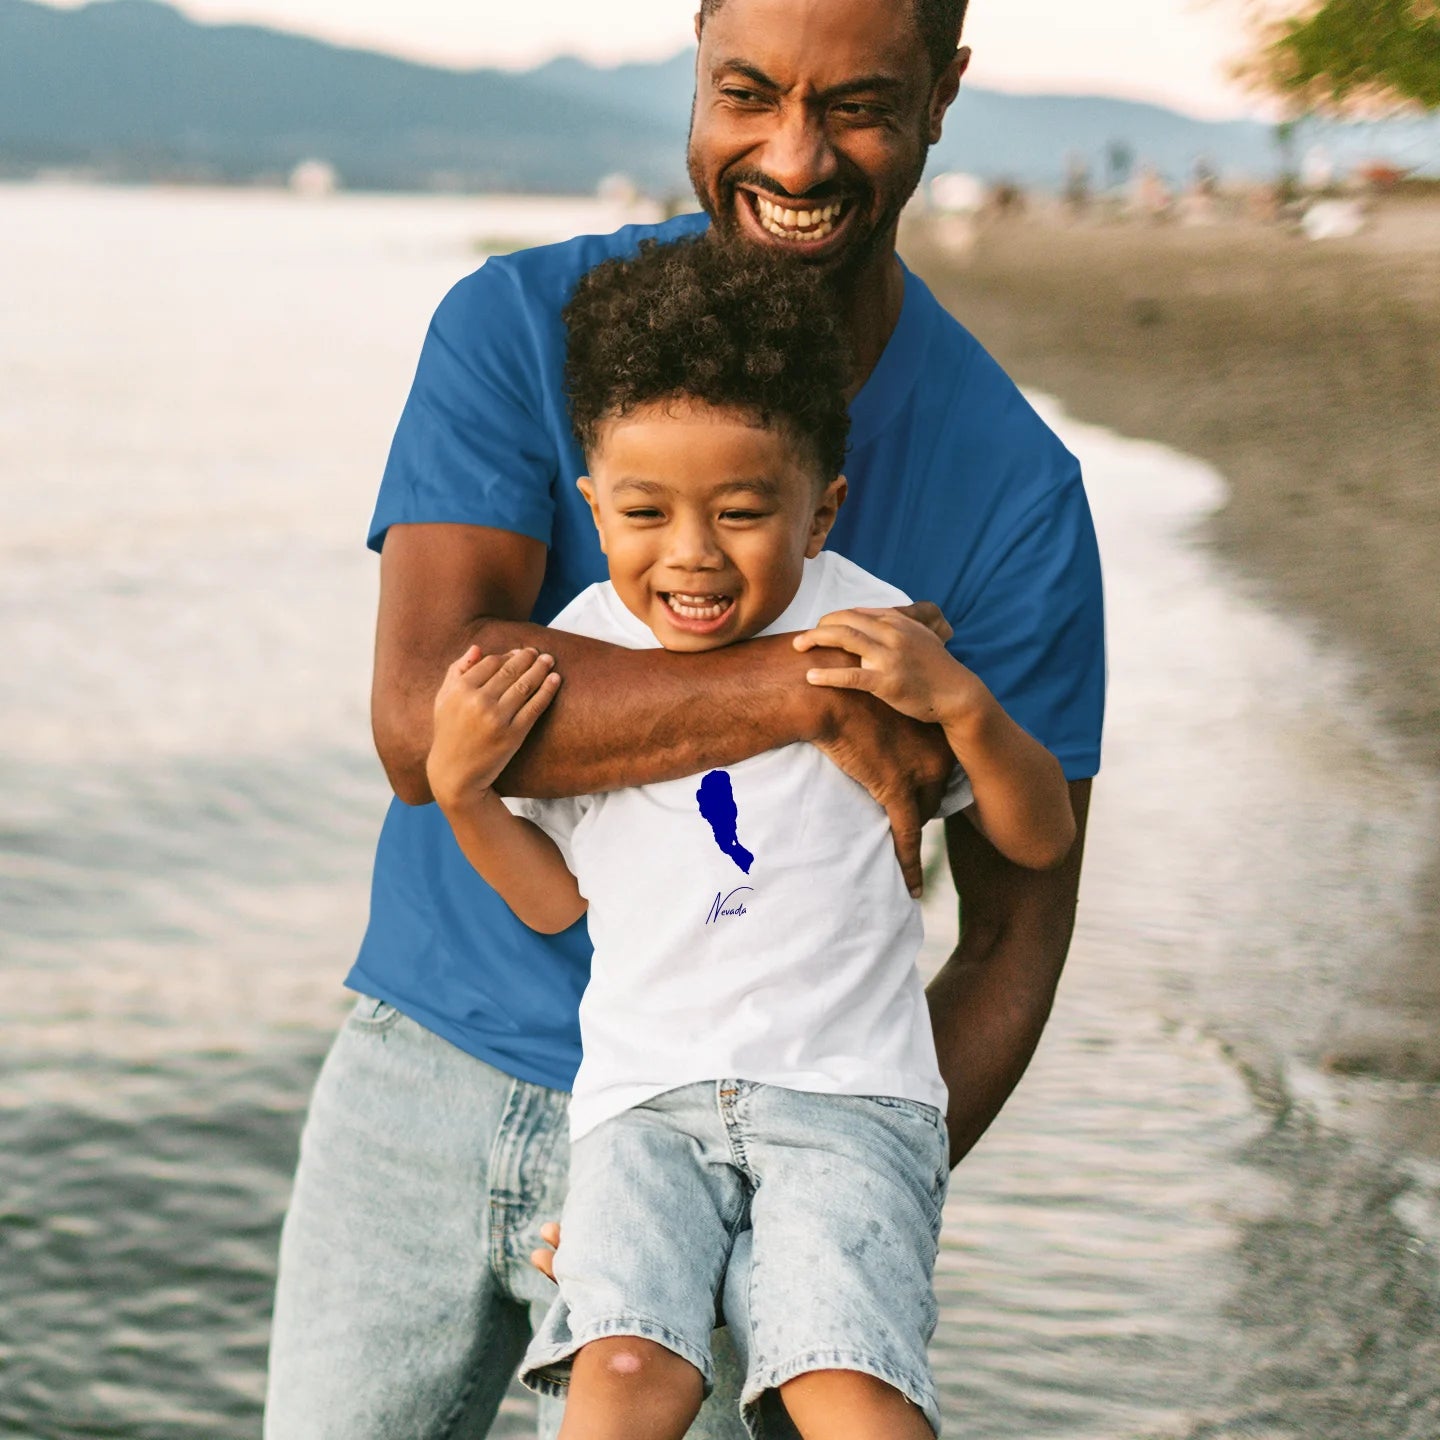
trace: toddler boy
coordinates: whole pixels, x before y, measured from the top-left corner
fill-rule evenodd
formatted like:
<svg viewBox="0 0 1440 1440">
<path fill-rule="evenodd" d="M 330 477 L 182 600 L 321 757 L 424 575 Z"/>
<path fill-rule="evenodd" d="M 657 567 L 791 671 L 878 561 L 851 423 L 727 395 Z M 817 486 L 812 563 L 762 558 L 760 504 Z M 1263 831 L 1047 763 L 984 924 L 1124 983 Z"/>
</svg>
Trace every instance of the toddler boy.
<svg viewBox="0 0 1440 1440">
<path fill-rule="evenodd" d="M 531 651 L 483 657 L 473 648 L 450 669 L 437 697 L 429 781 L 464 853 L 527 925 L 552 933 L 588 917 L 595 960 L 580 1014 L 584 1053 L 571 1104 L 571 1185 L 555 1267 L 560 1293 L 521 1369 L 529 1385 L 568 1392 L 561 1440 L 684 1436 L 710 1382 L 709 1337 L 723 1298 L 732 1239 L 748 1225 L 752 1247 L 742 1305 L 746 1419 L 755 1433 L 787 1418 L 805 1439 L 926 1440 L 940 1425 L 925 1349 L 935 1323 L 932 1274 L 948 1168 L 945 1098 L 916 964 L 922 921 L 894 857 L 884 811 L 812 745 L 791 745 L 703 775 L 562 801 L 501 801 L 492 785 L 561 686 L 550 657 Z M 942 636 L 897 610 L 907 597 L 822 546 L 845 493 L 847 346 L 820 279 L 799 265 L 731 252 L 703 240 L 652 248 L 589 273 L 566 311 L 571 412 L 591 473 L 578 482 L 593 512 L 611 579 L 580 594 L 552 624 L 616 644 L 696 652 L 775 632 L 822 652 L 810 682 L 865 689 L 903 713 L 943 725 L 958 762 L 943 813 L 964 808 L 1002 853 L 1022 865 L 1058 864 L 1074 835 L 1061 767 L 944 648 Z M 707 723 L 700 692 L 679 724 Z"/>
</svg>

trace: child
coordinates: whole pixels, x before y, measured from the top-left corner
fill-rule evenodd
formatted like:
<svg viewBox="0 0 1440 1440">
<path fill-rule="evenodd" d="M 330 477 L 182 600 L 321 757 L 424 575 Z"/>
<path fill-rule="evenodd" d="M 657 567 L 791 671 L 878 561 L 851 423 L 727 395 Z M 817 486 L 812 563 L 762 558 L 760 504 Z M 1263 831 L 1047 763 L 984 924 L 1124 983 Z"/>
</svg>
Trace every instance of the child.
<svg viewBox="0 0 1440 1440">
<path fill-rule="evenodd" d="M 683 1436 L 711 1380 L 708 1345 L 734 1236 L 749 1223 L 745 1417 L 754 1432 L 787 1414 L 804 1439 L 928 1440 L 940 1422 L 925 1350 L 936 1319 L 931 1279 L 948 1170 L 945 1099 L 916 962 L 922 921 L 894 858 L 884 811 L 812 745 L 794 744 L 708 774 L 575 799 L 502 802 L 491 786 L 560 686 L 550 658 L 530 650 L 482 658 L 474 647 L 450 669 L 437 697 L 428 778 L 465 854 L 527 925 L 554 933 L 588 915 L 595 961 L 580 1011 L 584 1052 L 571 1106 L 571 1186 L 555 1268 L 560 1292 L 521 1369 L 531 1387 L 568 1392 L 561 1440 Z M 1074 835 L 1062 770 L 924 625 L 894 610 L 906 597 L 822 546 L 844 495 L 847 363 L 842 334 L 818 280 L 799 265 L 731 254 L 704 240 L 651 249 L 590 272 L 566 312 L 571 413 L 592 473 L 577 482 L 591 506 L 611 580 L 581 593 L 553 625 L 619 644 L 698 652 L 766 633 L 797 632 L 796 647 L 848 651 L 859 663 L 810 671 L 810 682 L 864 688 L 905 714 L 943 725 L 959 764 L 943 810 L 966 809 L 1000 851 L 1023 865 L 1058 864 Z M 706 724 L 704 694 L 695 695 L 693 724 Z"/>
</svg>

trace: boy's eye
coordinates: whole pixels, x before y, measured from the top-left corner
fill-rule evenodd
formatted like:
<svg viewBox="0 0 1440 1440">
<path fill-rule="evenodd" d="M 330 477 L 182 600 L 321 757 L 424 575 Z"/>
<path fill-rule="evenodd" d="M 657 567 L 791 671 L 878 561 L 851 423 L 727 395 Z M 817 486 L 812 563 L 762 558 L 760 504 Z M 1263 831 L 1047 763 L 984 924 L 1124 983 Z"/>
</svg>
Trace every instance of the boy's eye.
<svg viewBox="0 0 1440 1440">
<path fill-rule="evenodd" d="M 635 507 L 622 512 L 627 519 L 648 520 L 659 518 L 661 514 L 658 508 L 650 507 Z"/>
<path fill-rule="evenodd" d="M 769 512 L 757 510 L 732 508 L 721 512 L 721 518 L 733 521 L 751 521 L 761 519 Z"/>
</svg>

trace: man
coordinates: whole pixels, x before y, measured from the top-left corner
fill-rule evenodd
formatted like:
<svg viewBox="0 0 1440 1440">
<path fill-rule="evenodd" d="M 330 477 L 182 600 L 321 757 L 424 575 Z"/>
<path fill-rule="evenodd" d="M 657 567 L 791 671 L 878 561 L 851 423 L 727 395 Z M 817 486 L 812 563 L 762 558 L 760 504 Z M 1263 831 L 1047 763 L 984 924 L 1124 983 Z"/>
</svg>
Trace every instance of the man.
<svg viewBox="0 0 1440 1440">
<path fill-rule="evenodd" d="M 377 854 L 370 928 L 348 983 L 365 995 L 328 1059 L 314 1095 L 281 1253 L 267 1418 L 268 1437 L 484 1436 L 548 1284 L 527 1262 L 539 1222 L 558 1215 L 564 1186 L 564 1096 L 578 1062 L 577 1009 L 589 955 L 582 926 L 550 939 L 526 931 L 467 865 L 425 785 L 433 696 L 450 660 L 473 642 L 489 653 L 532 643 L 555 655 L 566 684 L 504 777 L 517 795 L 575 795 L 694 774 L 794 741 L 813 741 L 887 807 L 906 879 L 919 886 L 918 832 L 949 771 L 940 733 L 888 713 L 869 698 L 806 685 L 814 659 L 777 636 L 701 655 L 621 650 L 537 627 L 606 570 L 574 478 L 583 470 L 561 394 L 562 309 L 580 275 L 606 257 L 710 227 L 709 242 L 770 246 L 831 276 L 846 312 L 854 369 L 849 495 L 829 544 L 900 588 L 936 601 L 954 626 L 953 651 L 1065 766 L 1081 838 L 1062 867 L 1039 875 L 1005 863 L 963 819 L 947 824 L 948 855 L 963 909 L 961 943 L 929 991 L 957 1162 L 982 1134 L 1021 1076 L 1047 1019 L 1073 921 L 1090 778 L 1097 768 L 1104 671 L 1098 559 L 1077 465 L 985 354 L 895 258 L 896 225 L 969 61 L 958 42 L 965 0 L 704 0 L 688 166 L 705 215 L 492 260 L 454 288 L 436 313 L 382 485 L 370 542 L 382 552 L 373 713 L 377 747 L 396 793 Z M 736 1433 L 718 1391 L 706 1433 Z"/>
</svg>

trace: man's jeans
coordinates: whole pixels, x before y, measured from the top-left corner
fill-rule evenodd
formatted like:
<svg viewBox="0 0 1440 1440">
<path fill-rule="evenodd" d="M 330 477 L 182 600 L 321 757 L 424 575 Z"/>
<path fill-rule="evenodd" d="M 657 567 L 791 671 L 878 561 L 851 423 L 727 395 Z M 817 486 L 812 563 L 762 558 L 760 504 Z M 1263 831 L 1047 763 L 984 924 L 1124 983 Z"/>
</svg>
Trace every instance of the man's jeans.
<svg viewBox="0 0 1440 1440">
<path fill-rule="evenodd" d="M 561 1215 L 568 1158 L 566 1094 L 513 1079 L 445 1042 L 385 1003 L 362 998 L 337 1040 L 320 1074 L 305 1127 L 292 1201 L 282 1234 L 264 1434 L 267 1440 L 480 1440 L 487 1432 L 531 1333 L 553 1299 L 553 1285 L 529 1264 L 541 1224 Z M 739 1366 L 728 1346 L 716 1345 L 717 1386 L 690 1435 L 705 1440 L 742 1440 Z M 558 1430 L 559 1403 L 542 1400 L 541 1435 Z"/>
</svg>

